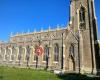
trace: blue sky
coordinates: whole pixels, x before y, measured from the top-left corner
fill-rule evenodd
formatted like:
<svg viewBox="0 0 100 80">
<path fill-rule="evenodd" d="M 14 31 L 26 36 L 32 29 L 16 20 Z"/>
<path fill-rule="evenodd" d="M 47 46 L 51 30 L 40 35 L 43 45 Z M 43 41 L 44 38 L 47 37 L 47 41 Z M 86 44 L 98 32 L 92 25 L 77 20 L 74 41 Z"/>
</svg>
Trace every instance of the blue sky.
<svg viewBox="0 0 100 80">
<path fill-rule="evenodd" d="M 64 26 L 68 24 L 69 14 L 69 0 L 0 0 L 0 40 L 2 40 L 7 41 L 9 38 L 11 31 L 14 34 L 18 33 L 16 32 L 23 33 L 21 32 L 27 33 L 28 30 L 30 30 L 30 32 L 33 32 L 35 28 L 38 32 L 41 28 L 45 30 L 48 29 L 49 26 L 51 26 L 51 28 L 55 28 L 58 26 L 56 25 Z M 99 17 L 100 11 L 99 9 L 100 5 L 99 7 L 100 0 L 95 0 L 96 9 L 96 13 L 98 22 L 99 29 L 98 27 L 99 33 L 97 34 L 100 34 L 100 15 Z M 100 35 L 99 38 L 100 40 Z"/>
</svg>

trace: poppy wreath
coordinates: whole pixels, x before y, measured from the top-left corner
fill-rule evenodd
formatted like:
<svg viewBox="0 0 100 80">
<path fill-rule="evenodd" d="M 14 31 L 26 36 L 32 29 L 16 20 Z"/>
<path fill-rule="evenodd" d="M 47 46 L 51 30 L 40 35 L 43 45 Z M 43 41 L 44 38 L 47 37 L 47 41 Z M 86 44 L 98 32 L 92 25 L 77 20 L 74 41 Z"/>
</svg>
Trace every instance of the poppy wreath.
<svg viewBox="0 0 100 80">
<path fill-rule="evenodd" d="M 40 45 L 39 47 L 38 45 L 35 49 L 35 51 L 36 55 L 41 56 L 43 54 L 44 50 L 42 46 Z"/>
</svg>

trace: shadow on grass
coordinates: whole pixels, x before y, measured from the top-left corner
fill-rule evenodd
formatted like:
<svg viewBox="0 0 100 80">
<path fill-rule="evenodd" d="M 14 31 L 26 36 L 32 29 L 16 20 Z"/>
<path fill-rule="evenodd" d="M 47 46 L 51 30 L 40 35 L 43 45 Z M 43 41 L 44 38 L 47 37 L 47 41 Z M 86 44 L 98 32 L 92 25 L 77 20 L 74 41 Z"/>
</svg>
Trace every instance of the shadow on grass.
<svg viewBox="0 0 100 80">
<path fill-rule="evenodd" d="M 3 76 L 0 76 L 0 80 L 3 79 Z"/>
<path fill-rule="evenodd" d="M 90 76 L 90 77 L 86 75 L 77 74 L 71 73 L 67 74 L 61 75 L 58 75 L 58 77 L 63 80 L 100 80 L 100 77 L 94 76 Z"/>
</svg>

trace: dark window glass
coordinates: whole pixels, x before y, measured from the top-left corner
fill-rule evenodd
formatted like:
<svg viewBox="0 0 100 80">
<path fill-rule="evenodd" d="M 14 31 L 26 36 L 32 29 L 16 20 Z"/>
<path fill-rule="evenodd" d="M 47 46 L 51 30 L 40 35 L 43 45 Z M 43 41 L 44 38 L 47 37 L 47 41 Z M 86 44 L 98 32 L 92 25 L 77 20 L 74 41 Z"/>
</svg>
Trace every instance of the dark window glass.
<svg viewBox="0 0 100 80">
<path fill-rule="evenodd" d="M 49 55 L 49 49 L 47 45 L 46 45 L 44 49 L 43 61 L 46 61 L 46 59 Z"/>
<path fill-rule="evenodd" d="M 54 61 L 59 61 L 59 45 L 57 44 L 55 44 L 54 49 Z"/>
<path fill-rule="evenodd" d="M 79 13 L 80 17 L 79 15 L 80 19 L 79 17 L 80 21 L 81 22 L 83 22 L 81 23 L 85 22 L 85 8 L 83 7 L 81 7 Z"/>
<path fill-rule="evenodd" d="M 68 54 L 74 56 L 75 55 L 74 52 L 74 45 L 72 43 L 69 49 L 69 51 L 70 53 Z"/>
<path fill-rule="evenodd" d="M 29 60 L 30 52 L 30 47 L 28 45 L 26 48 L 26 55 L 25 60 Z"/>
</svg>

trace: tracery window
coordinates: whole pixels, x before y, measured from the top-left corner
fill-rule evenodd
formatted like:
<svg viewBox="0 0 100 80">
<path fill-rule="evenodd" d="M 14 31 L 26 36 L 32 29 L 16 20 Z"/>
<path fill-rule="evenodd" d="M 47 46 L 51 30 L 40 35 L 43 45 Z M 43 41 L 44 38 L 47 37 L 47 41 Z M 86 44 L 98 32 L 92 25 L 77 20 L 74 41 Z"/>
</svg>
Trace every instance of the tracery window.
<svg viewBox="0 0 100 80">
<path fill-rule="evenodd" d="M 82 5 L 79 12 L 79 18 L 81 23 L 84 23 L 85 21 L 85 9 Z"/>
<path fill-rule="evenodd" d="M 23 50 L 22 46 L 19 46 L 19 49 L 18 60 L 21 60 L 22 56 L 22 52 Z"/>
<path fill-rule="evenodd" d="M 47 61 L 46 60 L 49 55 L 49 49 L 47 45 L 44 47 L 44 50 L 43 61 Z"/>
<path fill-rule="evenodd" d="M 25 60 L 29 60 L 30 52 L 30 47 L 28 45 L 26 48 L 26 55 Z"/>
<path fill-rule="evenodd" d="M 75 56 L 75 52 L 74 45 L 72 43 L 69 49 L 69 55 L 74 56 Z"/>
<path fill-rule="evenodd" d="M 56 44 L 54 46 L 54 61 L 57 61 L 58 63 L 59 59 L 59 46 L 60 45 Z"/>
</svg>

